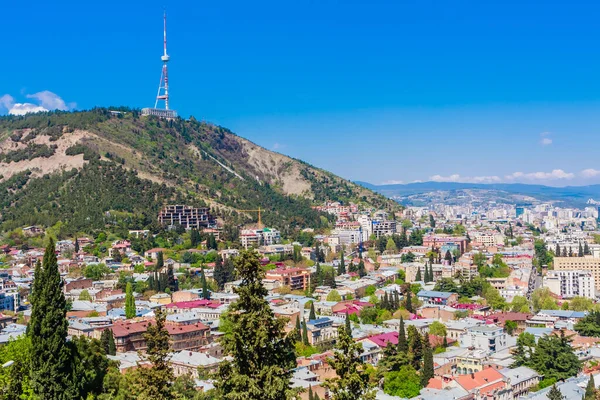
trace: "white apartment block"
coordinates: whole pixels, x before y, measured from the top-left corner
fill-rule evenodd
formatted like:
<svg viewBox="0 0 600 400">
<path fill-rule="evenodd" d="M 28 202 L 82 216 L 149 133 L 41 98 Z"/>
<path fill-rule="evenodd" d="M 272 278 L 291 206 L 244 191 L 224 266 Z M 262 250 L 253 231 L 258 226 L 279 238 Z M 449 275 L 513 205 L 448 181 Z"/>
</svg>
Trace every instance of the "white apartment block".
<svg viewBox="0 0 600 400">
<path fill-rule="evenodd" d="M 544 278 L 543 285 L 551 290 L 550 291 L 564 298 L 571 298 L 577 296 L 587 297 L 592 299 L 595 298 L 595 280 L 591 271 L 575 270 L 550 270 Z"/>
<path fill-rule="evenodd" d="M 491 354 L 504 349 L 508 347 L 507 342 L 507 336 L 502 327 L 494 326 L 477 326 L 468 328 L 466 332 L 460 338 L 460 347 L 467 348 L 471 348 L 483 350 Z"/>
<path fill-rule="evenodd" d="M 240 235 L 240 239 L 242 246 L 246 249 L 251 248 L 249 247 L 257 248 L 260 246 L 268 246 L 279 243 L 281 239 L 279 230 L 268 228 L 263 229 L 246 229 L 241 231 Z"/>
<path fill-rule="evenodd" d="M 553 263 L 554 267 L 554 271 L 565 271 L 573 270 L 586 271 L 591 273 L 594 280 L 596 290 L 600 290 L 599 283 L 600 285 L 600 258 L 591 256 L 586 256 L 582 257 L 554 257 Z"/>
</svg>

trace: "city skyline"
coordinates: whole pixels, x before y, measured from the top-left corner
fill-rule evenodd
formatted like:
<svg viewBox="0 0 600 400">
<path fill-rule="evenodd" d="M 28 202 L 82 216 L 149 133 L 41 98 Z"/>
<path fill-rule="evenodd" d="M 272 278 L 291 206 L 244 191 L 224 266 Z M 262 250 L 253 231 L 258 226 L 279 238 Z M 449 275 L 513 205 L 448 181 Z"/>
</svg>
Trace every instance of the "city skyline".
<svg viewBox="0 0 600 400">
<path fill-rule="evenodd" d="M 600 183 L 600 166 L 596 160 L 600 82 L 594 77 L 600 62 L 593 40 L 600 32 L 593 19 L 600 6 L 585 2 L 549 2 L 541 6 L 533 2 L 476 4 L 466 1 L 445 5 L 379 2 L 368 6 L 355 2 L 344 5 L 304 3 L 293 6 L 270 2 L 248 4 L 233 1 L 218 4 L 168 5 L 172 105 L 184 117 L 193 116 L 225 126 L 260 145 L 303 160 L 347 178 L 379 184 L 421 181 L 516 182 L 562 186 Z M 0 114 L 49 109 L 88 109 L 95 106 L 124 105 L 143 108 L 153 104 L 162 47 L 162 5 L 155 1 L 121 4 L 92 10 L 91 6 L 68 1 L 55 6 L 36 1 L 8 5 L 7 31 L 19 32 L 8 42 L 6 52 L 21 62 L 4 65 L 4 76 L 11 76 L 0 89 Z M 48 17 L 64 23 L 48 31 Z"/>
</svg>

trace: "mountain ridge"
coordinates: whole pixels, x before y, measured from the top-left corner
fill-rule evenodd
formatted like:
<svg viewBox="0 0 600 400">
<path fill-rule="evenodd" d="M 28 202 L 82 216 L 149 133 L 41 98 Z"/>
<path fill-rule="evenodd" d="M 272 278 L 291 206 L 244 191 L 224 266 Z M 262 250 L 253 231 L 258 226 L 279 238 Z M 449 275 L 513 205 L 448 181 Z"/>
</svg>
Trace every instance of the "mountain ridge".
<svg viewBox="0 0 600 400">
<path fill-rule="evenodd" d="M 73 223 L 75 216 L 64 212 L 70 203 L 69 213 L 82 214 L 86 211 L 68 201 L 66 190 L 70 190 L 98 203 L 98 207 L 92 205 L 95 215 L 113 211 L 126 213 L 128 219 L 134 219 L 134 213 L 145 214 L 144 220 L 137 225 L 148 225 L 159 206 L 169 202 L 189 202 L 201 206 L 208 206 L 224 220 L 237 224 L 249 223 L 257 217 L 236 210 L 264 208 L 263 220 L 272 226 L 286 228 L 327 226 L 329 217 L 316 211 L 311 207 L 325 201 L 352 201 L 371 207 L 390 209 L 398 207 L 393 201 L 322 169 L 264 148 L 222 127 L 190 118 L 169 120 L 140 116 L 139 110 L 126 108 L 110 109 L 101 108 L 88 111 L 68 112 L 53 112 L 0 118 L 0 228 L 9 229 L 24 223 L 50 225 L 60 222 Z M 139 196 L 121 194 L 142 187 L 154 198 L 152 203 L 141 201 Z M 87 182 L 81 182 L 81 176 L 100 180 L 104 184 L 96 194 Z M 94 226 L 98 229 L 106 219 L 97 217 Z M 37 186 L 42 194 L 30 193 L 29 186 Z M 81 229 L 85 224 L 80 221 L 68 229 Z M 127 186 L 118 180 L 118 173 L 127 179 Z M 18 209 L 24 207 L 32 210 L 27 214 Z M 120 193 L 111 189 L 109 185 L 118 186 Z"/>
</svg>

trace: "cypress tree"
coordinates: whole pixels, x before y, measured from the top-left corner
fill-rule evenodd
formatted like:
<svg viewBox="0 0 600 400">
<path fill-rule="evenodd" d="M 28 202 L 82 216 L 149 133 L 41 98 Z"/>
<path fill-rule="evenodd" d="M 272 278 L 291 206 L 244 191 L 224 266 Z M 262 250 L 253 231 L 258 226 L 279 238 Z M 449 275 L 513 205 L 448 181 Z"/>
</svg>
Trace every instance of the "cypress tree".
<svg viewBox="0 0 600 400">
<path fill-rule="evenodd" d="M 167 269 L 167 286 L 170 290 L 171 294 L 172 293 L 178 290 L 177 283 L 174 276 L 173 266 L 169 265 Z"/>
<path fill-rule="evenodd" d="M 317 286 L 322 286 L 323 284 L 323 277 L 320 265 L 317 261 L 316 266 L 315 278 L 317 283 Z"/>
<path fill-rule="evenodd" d="M 421 271 L 420 267 L 419 267 L 415 277 L 415 281 L 419 282 L 420 281 L 422 280 Z"/>
<path fill-rule="evenodd" d="M 583 400 L 594 400 L 595 398 L 595 391 L 596 393 L 594 378 L 592 374 L 590 372 L 589 379 L 588 384 L 587 384 Z"/>
<path fill-rule="evenodd" d="M 168 279 L 167 274 L 161 273 L 159 276 L 159 291 L 161 292 L 165 292 L 168 286 Z"/>
<path fill-rule="evenodd" d="M 413 310 L 411 297 L 412 293 L 409 286 L 406 292 L 406 298 L 405 307 L 409 312 L 413 313 Z"/>
<path fill-rule="evenodd" d="M 297 342 L 301 342 L 303 341 L 302 336 L 302 330 L 300 321 L 299 316 L 297 316 L 296 323 L 295 332 L 296 336 L 295 341 Z"/>
<path fill-rule="evenodd" d="M 314 400 L 312 388 L 312 385 L 309 385 L 308 396 L 308 400 Z"/>
<path fill-rule="evenodd" d="M 116 355 L 116 346 L 113 333 L 112 330 L 108 329 L 105 329 L 109 331 L 108 332 L 107 337 L 108 335 L 108 349 L 107 354 L 110 355 Z"/>
<path fill-rule="evenodd" d="M 204 271 L 204 268 L 201 268 L 201 280 L 202 294 L 202 298 L 205 299 L 210 299 L 210 295 Z"/>
<path fill-rule="evenodd" d="M 361 259 L 360 259 L 357 270 L 359 277 L 361 277 L 361 278 L 367 275 L 365 265 L 363 260 Z"/>
<path fill-rule="evenodd" d="M 569 257 L 573 257 L 573 252 L 572 247 L 569 247 L 569 251 L 568 255 Z"/>
<path fill-rule="evenodd" d="M 173 371 L 169 364 L 169 355 L 170 351 L 169 334 L 165 327 L 165 322 L 166 316 L 160 308 L 155 311 L 155 324 L 149 324 L 147 331 L 143 335 L 147 345 L 146 357 L 151 363 L 152 367 L 148 368 L 139 368 L 140 378 L 139 385 L 141 389 L 140 398 L 169 400 L 174 398 L 171 386 L 175 379 Z"/>
<path fill-rule="evenodd" d="M 400 308 L 400 304 L 399 293 L 396 291 L 394 291 L 394 310 L 398 310 Z"/>
<path fill-rule="evenodd" d="M 341 251 L 339 268 L 338 269 L 338 275 L 346 274 L 345 260 L 344 257 L 344 250 L 342 249 Z"/>
<path fill-rule="evenodd" d="M 156 267 L 155 266 L 156 271 L 160 271 L 164 266 L 164 259 L 163 252 L 159 252 L 157 256 Z"/>
<path fill-rule="evenodd" d="M 446 348 L 448 347 L 447 337 L 445 335 L 443 338 L 443 347 Z"/>
<path fill-rule="evenodd" d="M 384 295 L 381 302 L 381 308 L 384 309 L 389 309 L 389 304 L 387 290 L 384 294 Z"/>
<path fill-rule="evenodd" d="M 560 247 L 558 243 L 556 243 L 555 252 L 555 256 L 559 257 L 561 254 Z"/>
<path fill-rule="evenodd" d="M 568 253 L 566 247 L 567 246 L 563 247 L 562 256 L 563 257 L 567 257 L 568 255 Z"/>
<path fill-rule="evenodd" d="M 584 253 L 583 247 L 581 242 L 579 242 L 578 256 L 581 257 L 583 257 Z"/>
<path fill-rule="evenodd" d="M 128 282 L 126 286 L 125 309 L 125 315 L 127 319 L 130 319 L 135 317 L 137 313 L 136 310 L 135 301 L 133 293 L 131 282 Z"/>
<path fill-rule="evenodd" d="M 296 398 L 296 392 L 291 387 L 292 370 L 297 366 L 293 338 L 285 335 L 284 328 L 286 323 L 284 319 L 275 317 L 265 297 L 268 293 L 262 282 L 265 275 L 256 252 L 250 251 L 242 251 L 235 261 L 238 278 L 242 281 L 241 285 L 233 290 L 240 298 L 231 304 L 227 316 L 231 326 L 231 332 L 222 337 L 221 344 L 225 355 L 231 356 L 231 361 L 225 361 L 221 363 L 215 376 L 215 385 L 224 400 L 236 400 L 242 398 L 250 400 L 283 400 Z"/>
<path fill-rule="evenodd" d="M 69 399 L 74 397 L 73 388 L 71 383 L 72 365 L 72 353 L 67 343 L 67 333 L 68 325 L 66 317 L 67 303 L 62 290 L 63 283 L 59 273 L 54 241 L 51 237 L 43 258 L 43 266 L 36 264 L 31 301 L 32 305 L 30 321 L 27 328 L 27 334 L 31 340 L 31 364 L 30 371 L 31 385 L 36 396 L 42 399 Z"/>
<path fill-rule="evenodd" d="M 425 388 L 428 384 L 430 379 L 434 377 L 434 373 L 433 356 L 428 334 L 425 332 L 423 339 L 423 367 L 421 371 L 421 385 Z"/>
<path fill-rule="evenodd" d="M 584 243 L 584 255 L 589 255 L 590 253 L 589 245 L 588 244 L 586 240 Z"/>
<path fill-rule="evenodd" d="M 303 343 L 305 346 L 309 346 L 309 340 L 307 328 L 307 325 L 304 319 L 303 318 L 302 325 L 302 339 Z"/>
<path fill-rule="evenodd" d="M 78 238 L 76 238 L 74 246 L 75 252 L 76 253 L 78 253 L 80 249 L 79 242 L 78 243 Z"/>
<path fill-rule="evenodd" d="M 408 350 L 408 346 L 406 338 L 405 325 L 403 319 L 403 317 L 400 317 L 399 330 L 398 342 L 397 349 L 398 347 L 398 352 L 405 352 L 405 354 Z"/>
<path fill-rule="evenodd" d="M 562 394 L 558 388 L 557 389 L 556 384 L 554 384 L 548 393 L 547 396 L 549 400 L 562 400 L 566 399 L 566 397 L 562 395 Z"/>
<path fill-rule="evenodd" d="M 314 302 L 311 302 L 311 304 L 309 316 L 309 320 L 314 320 L 316 319 L 316 315 L 314 306 Z"/>
<path fill-rule="evenodd" d="M 352 329 L 350 319 L 348 314 L 346 315 L 345 324 L 345 329 L 347 333 L 351 338 L 352 336 Z"/>
<path fill-rule="evenodd" d="M 422 337 L 419 333 L 417 329 L 412 325 L 407 328 L 408 333 L 408 337 L 409 351 L 412 355 L 412 364 L 415 369 L 418 370 L 421 368 L 421 363 L 423 356 L 423 348 Z"/>
</svg>

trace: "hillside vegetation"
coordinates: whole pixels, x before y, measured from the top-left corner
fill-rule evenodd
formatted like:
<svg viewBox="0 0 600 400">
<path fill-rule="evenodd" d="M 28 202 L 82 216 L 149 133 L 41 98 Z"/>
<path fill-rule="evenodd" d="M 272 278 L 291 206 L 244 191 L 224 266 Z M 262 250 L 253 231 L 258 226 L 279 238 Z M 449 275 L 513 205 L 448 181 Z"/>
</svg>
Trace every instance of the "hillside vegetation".
<svg viewBox="0 0 600 400">
<path fill-rule="evenodd" d="M 389 209 L 397 207 L 391 200 L 339 177 L 305 163 L 265 149 L 221 127 L 191 119 L 162 120 L 151 117 L 141 117 L 137 110 L 120 109 L 124 114 L 113 115 L 107 108 L 81 112 L 59 112 L 0 117 L 0 226 L 2 230 L 33 224 L 52 226 L 61 221 L 63 231 L 70 232 L 102 228 L 107 224 L 120 224 L 140 228 L 154 224 L 158 210 L 166 203 L 183 203 L 196 206 L 209 206 L 214 214 L 228 222 L 239 224 L 253 222 L 257 215 L 237 210 L 264 208 L 263 221 L 284 231 L 298 227 L 321 227 L 329 225 L 331 218 L 314 210 L 312 206 L 328 200 L 361 203 L 366 206 Z"/>
</svg>

